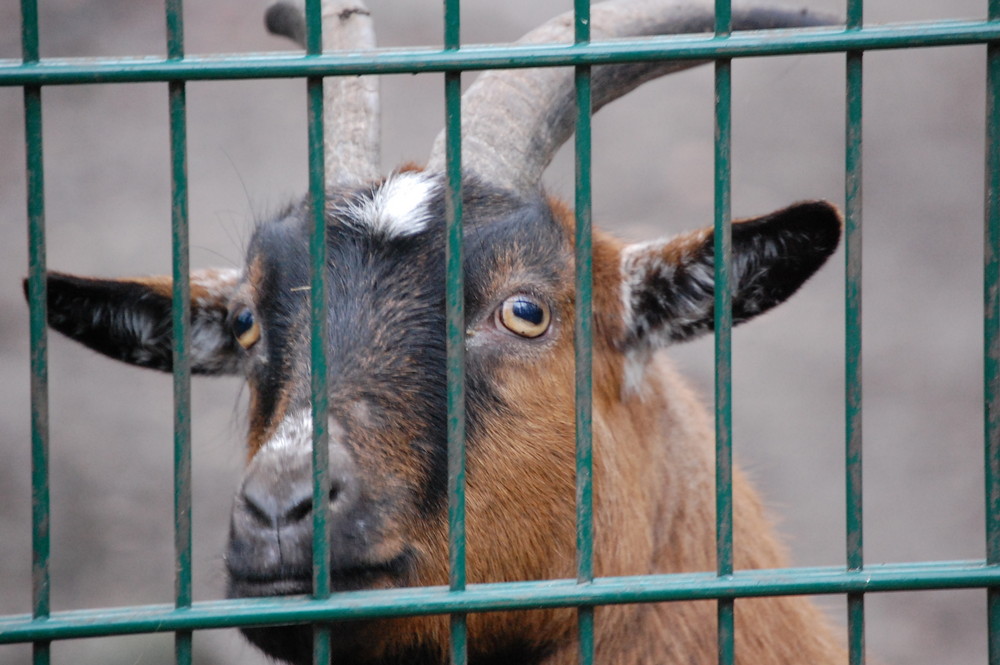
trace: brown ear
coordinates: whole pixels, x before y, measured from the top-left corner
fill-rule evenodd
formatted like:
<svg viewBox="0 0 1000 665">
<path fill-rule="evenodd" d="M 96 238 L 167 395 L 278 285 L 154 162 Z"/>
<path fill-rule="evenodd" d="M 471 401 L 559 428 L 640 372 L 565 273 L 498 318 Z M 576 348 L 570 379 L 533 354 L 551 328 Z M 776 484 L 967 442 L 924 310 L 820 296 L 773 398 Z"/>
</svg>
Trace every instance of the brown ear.
<svg viewBox="0 0 1000 665">
<path fill-rule="evenodd" d="M 622 270 L 625 323 L 623 346 L 628 347 L 645 345 L 653 347 L 689 340 L 714 329 L 714 233 L 712 229 L 704 229 L 664 241 L 631 245 L 622 250 Z M 842 221 L 839 211 L 829 202 L 800 203 L 762 217 L 735 222 L 732 228 L 732 272 L 731 277 L 733 322 L 740 323 L 763 313 L 787 299 L 829 258 L 839 243 Z"/>
<path fill-rule="evenodd" d="M 48 321 L 52 328 L 102 354 L 135 365 L 166 371 L 172 370 L 171 279 L 167 277 L 112 279 L 88 278 L 53 272 L 48 274 Z M 192 372 L 200 374 L 224 374 L 239 372 L 240 364 L 236 343 L 227 324 L 228 302 L 240 276 L 237 270 L 200 270 L 191 274 L 191 350 Z"/>
</svg>

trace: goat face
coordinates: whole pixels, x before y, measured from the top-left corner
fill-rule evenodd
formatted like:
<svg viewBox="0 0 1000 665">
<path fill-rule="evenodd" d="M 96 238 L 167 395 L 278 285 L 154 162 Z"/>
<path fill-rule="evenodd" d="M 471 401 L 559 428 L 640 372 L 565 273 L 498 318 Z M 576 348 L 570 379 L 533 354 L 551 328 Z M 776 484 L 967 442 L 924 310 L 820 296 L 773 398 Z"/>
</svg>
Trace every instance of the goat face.
<svg viewBox="0 0 1000 665">
<path fill-rule="evenodd" d="M 438 179 L 407 172 L 374 187 L 333 194 L 328 210 L 329 319 L 328 362 L 331 496 L 329 506 L 332 588 L 338 590 L 446 583 L 446 424 L 443 253 L 444 191 Z M 467 272 L 469 445 L 470 529 L 489 513 L 498 524 L 489 541 L 476 542 L 469 573 L 472 579 L 520 579 L 567 575 L 571 559 L 571 508 L 560 502 L 544 508 L 554 514 L 541 519 L 509 501 L 508 493 L 572 491 L 571 467 L 557 458 L 571 454 L 571 412 L 560 415 L 556 431 L 539 433 L 539 407 L 572 387 L 563 380 L 568 358 L 558 350 L 567 311 L 566 272 L 570 267 L 565 232 L 540 200 L 522 201 L 471 183 L 466 187 L 470 210 L 466 220 Z M 246 272 L 236 284 L 228 306 L 236 340 L 250 330 L 248 349 L 237 349 L 251 386 L 250 463 L 234 506 L 228 554 L 229 594 L 239 597 L 308 592 L 311 588 L 312 504 L 308 302 L 308 235 L 306 211 L 301 207 L 258 229 L 250 245 Z M 387 636 L 411 631 L 353 624 L 336 631 L 337 659 L 358 663 L 392 654 L 401 662 L 415 662 L 415 651 L 431 648 L 424 642 L 385 644 Z M 250 630 L 249 636 L 273 655 L 307 661 L 311 646 L 308 629 Z M 539 382 L 523 400 L 511 394 L 510 376 L 526 378 L 529 374 Z M 538 548 L 506 563 L 526 538 Z M 427 634 L 440 620 L 427 619 L 417 634 Z M 505 562 L 501 570 L 476 563 L 481 559 Z"/>
<path fill-rule="evenodd" d="M 328 203 L 328 364 L 331 497 L 328 506 L 332 586 L 335 591 L 447 583 L 444 291 L 444 188 L 439 177 L 408 171 L 369 187 L 330 192 Z M 510 195 L 469 180 L 464 187 L 466 267 L 469 579 L 474 582 L 564 578 L 573 574 L 573 218 L 556 203 Z M 193 372 L 244 372 L 250 387 L 249 463 L 234 504 L 227 558 L 228 594 L 237 597 L 308 593 L 311 589 L 312 500 L 309 342 L 308 209 L 300 204 L 255 230 L 242 273 L 207 271 L 192 276 Z M 712 231 L 707 229 L 665 241 L 624 246 L 604 235 L 595 236 L 595 399 L 598 420 L 607 404 L 643 400 L 638 385 L 649 351 L 712 329 Z M 91 280 L 52 274 L 49 285 L 50 323 L 57 329 L 113 357 L 162 370 L 170 370 L 170 288 L 167 279 Z M 733 318 L 741 322 L 783 301 L 827 259 L 839 239 L 839 215 L 826 203 L 807 203 L 733 226 Z M 333 641 L 337 662 L 433 662 L 444 657 L 448 631 L 441 617 L 338 624 Z M 472 653 L 526 662 L 558 648 L 573 633 L 571 614 L 554 611 L 472 617 Z M 307 663 L 312 649 L 308 627 L 247 629 L 248 637 L 274 657 Z M 613 555 L 597 552 L 602 568 L 616 570 Z M 594 443 L 600 456 L 604 445 L 599 432 Z"/>
</svg>

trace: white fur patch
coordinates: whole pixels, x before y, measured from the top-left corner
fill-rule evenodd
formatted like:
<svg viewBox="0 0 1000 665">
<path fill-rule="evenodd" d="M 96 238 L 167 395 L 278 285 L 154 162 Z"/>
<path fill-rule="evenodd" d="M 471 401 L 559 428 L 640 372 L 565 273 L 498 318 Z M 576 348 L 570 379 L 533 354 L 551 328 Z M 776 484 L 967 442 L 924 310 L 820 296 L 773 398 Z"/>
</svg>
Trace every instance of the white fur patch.
<svg viewBox="0 0 1000 665">
<path fill-rule="evenodd" d="M 646 379 L 647 369 L 652 359 L 652 351 L 647 347 L 641 346 L 627 350 L 624 356 L 624 373 L 622 389 L 622 397 L 637 397 L 641 398 L 646 394 L 648 386 Z"/>
<path fill-rule="evenodd" d="M 372 194 L 370 198 L 352 201 L 350 205 L 350 216 L 354 222 L 390 236 L 408 236 L 416 234 L 424 230 L 431 219 L 427 204 L 438 185 L 437 179 L 422 172 L 407 172 L 390 175 Z"/>
<path fill-rule="evenodd" d="M 630 244 L 621 252 L 620 267 L 620 282 L 624 329 L 629 336 L 633 334 L 638 321 L 636 309 L 636 296 L 647 276 L 649 263 L 662 252 L 664 240 Z M 646 370 L 651 354 L 648 346 L 644 344 L 627 349 L 624 359 L 624 373 L 622 389 L 622 397 L 641 397 L 644 393 Z"/>
<path fill-rule="evenodd" d="M 296 449 L 310 449 L 312 438 L 312 415 L 310 409 L 303 409 L 296 412 L 286 415 L 274 434 L 265 444 L 262 449 L 277 451 L 284 451 Z"/>
</svg>

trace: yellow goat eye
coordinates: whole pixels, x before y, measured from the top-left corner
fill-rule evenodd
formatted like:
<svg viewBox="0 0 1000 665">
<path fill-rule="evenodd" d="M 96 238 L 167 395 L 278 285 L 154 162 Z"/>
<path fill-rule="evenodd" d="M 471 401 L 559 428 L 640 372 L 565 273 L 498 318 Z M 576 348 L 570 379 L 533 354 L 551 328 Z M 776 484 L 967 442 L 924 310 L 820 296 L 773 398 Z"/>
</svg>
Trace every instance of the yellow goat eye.
<svg viewBox="0 0 1000 665">
<path fill-rule="evenodd" d="M 232 322 L 232 332 L 238 343 L 245 349 L 249 349 L 259 341 L 261 334 L 260 327 L 253 314 L 249 309 L 243 309 L 240 313 L 235 316 Z"/>
<path fill-rule="evenodd" d="M 523 294 L 518 294 L 505 300 L 497 312 L 498 321 L 508 330 L 522 337 L 529 338 L 538 338 L 549 329 L 551 318 L 548 305 L 531 296 Z"/>
</svg>

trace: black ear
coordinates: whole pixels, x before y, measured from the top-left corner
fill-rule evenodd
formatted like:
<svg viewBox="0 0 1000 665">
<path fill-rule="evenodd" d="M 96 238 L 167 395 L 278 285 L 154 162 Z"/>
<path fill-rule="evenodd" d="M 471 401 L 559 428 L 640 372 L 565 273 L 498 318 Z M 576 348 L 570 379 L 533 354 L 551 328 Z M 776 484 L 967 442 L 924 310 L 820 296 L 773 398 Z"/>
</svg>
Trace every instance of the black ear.
<svg viewBox="0 0 1000 665">
<path fill-rule="evenodd" d="M 712 330 L 714 323 L 714 231 L 705 229 L 664 241 L 632 245 L 623 249 L 622 268 L 624 307 L 626 320 L 624 346 L 646 345 L 659 346 L 688 340 Z M 734 324 L 746 321 L 784 301 L 818 270 L 836 249 L 841 234 L 842 220 L 840 213 L 832 204 L 823 201 L 800 203 L 762 217 L 735 222 L 732 228 L 732 268 L 731 283 Z"/>
<path fill-rule="evenodd" d="M 47 277 L 48 305 L 48 322 L 53 329 L 111 358 L 140 366 L 166 371 L 172 371 L 171 279 L 164 277 L 121 279 L 96 279 L 52 272 Z M 192 305 L 191 352 L 192 372 L 202 374 L 236 373 L 241 368 L 236 343 L 227 325 L 228 301 L 239 277 L 235 270 L 203 270 L 191 274 Z"/>
</svg>

